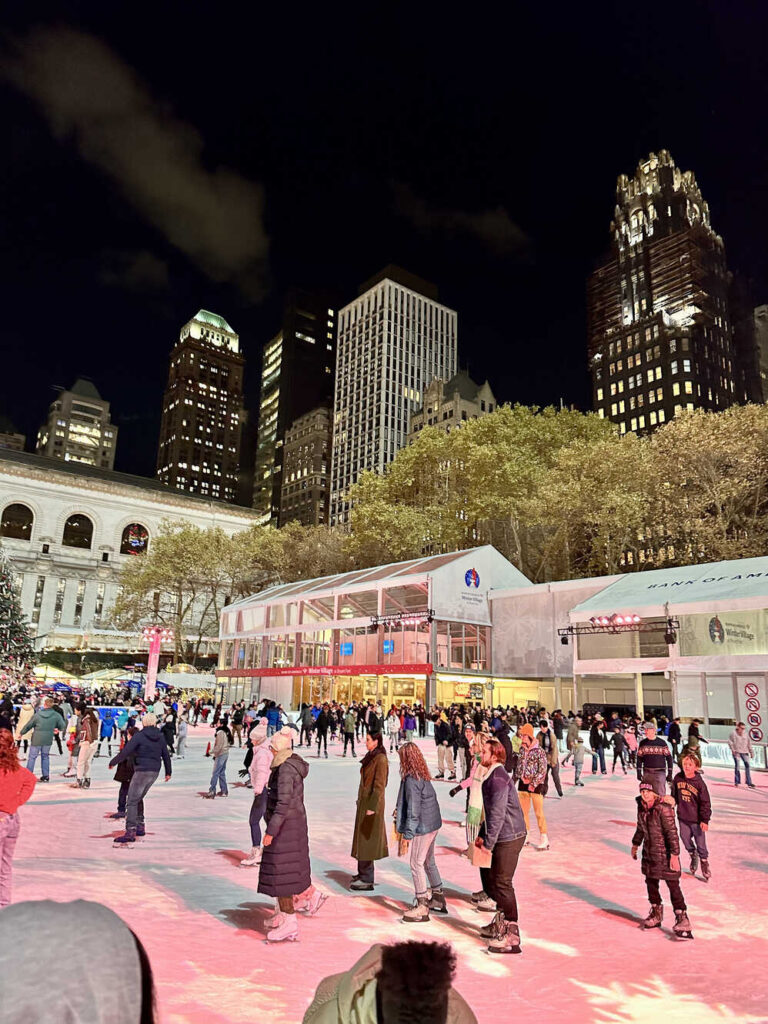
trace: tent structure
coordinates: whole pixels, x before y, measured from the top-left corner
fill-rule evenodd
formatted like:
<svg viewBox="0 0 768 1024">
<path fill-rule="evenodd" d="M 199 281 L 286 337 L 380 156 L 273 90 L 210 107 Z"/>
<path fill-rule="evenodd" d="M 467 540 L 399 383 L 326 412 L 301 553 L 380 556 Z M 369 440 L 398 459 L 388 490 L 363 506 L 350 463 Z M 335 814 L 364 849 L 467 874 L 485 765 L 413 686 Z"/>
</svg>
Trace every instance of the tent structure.
<svg viewBox="0 0 768 1024">
<path fill-rule="evenodd" d="M 72 673 L 52 665 L 42 664 L 35 667 L 33 674 L 35 679 L 42 682 L 56 680 L 64 680 L 76 678 Z"/>
</svg>

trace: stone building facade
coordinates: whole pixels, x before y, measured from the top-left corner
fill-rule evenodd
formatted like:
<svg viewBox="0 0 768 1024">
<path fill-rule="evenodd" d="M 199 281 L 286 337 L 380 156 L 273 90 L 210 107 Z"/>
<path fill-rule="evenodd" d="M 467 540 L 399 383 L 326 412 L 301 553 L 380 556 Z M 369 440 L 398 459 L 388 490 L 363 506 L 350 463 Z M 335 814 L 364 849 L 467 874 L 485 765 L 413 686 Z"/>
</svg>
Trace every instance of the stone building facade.
<svg viewBox="0 0 768 1024">
<path fill-rule="evenodd" d="M 494 411 L 497 407 L 497 402 L 487 380 L 481 385 L 474 382 L 466 371 L 461 371 L 446 382 L 436 377 L 424 391 L 423 405 L 412 415 L 409 436 L 409 443 L 413 441 L 421 430 L 428 426 L 435 426 L 447 433 L 469 420 L 478 418 Z"/>
<path fill-rule="evenodd" d="M 256 522 L 253 510 L 177 492 L 153 480 L 9 450 L 0 450 L 0 541 L 8 554 L 19 583 L 22 607 L 38 640 L 38 649 L 52 648 L 127 651 L 141 649 L 139 638 L 120 633 L 113 628 L 109 614 L 118 592 L 120 571 L 127 560 L 149 549 L 163 521 L 191 524 L 201 528 L 218 526 L 230 536 Z"/>
<path fill-rule="evenodd" d="M 279 526 L 291 521 L 296 521 L 304 525 L 328 525 L 329 499 L 331 428 L 331 413 L 329 407 L 319 407 L 298 418 L 285 433 L 282 463 L 282 479 Z"/>
</svg>

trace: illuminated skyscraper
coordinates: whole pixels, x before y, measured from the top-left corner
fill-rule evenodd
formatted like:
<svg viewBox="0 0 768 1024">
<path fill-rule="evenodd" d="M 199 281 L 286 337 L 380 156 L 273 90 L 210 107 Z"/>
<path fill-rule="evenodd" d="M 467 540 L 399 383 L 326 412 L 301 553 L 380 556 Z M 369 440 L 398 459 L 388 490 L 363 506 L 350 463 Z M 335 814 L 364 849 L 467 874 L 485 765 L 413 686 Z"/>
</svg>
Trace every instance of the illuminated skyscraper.
<svg viewBox="0 0 768 1024">
<path fill-rule="evenodd" d="M 339 311 L 339 333 L 334 404 L 331 492 L 331 523 L 346 523 L 349 517 L 348 489 L 366 468 L 381 472 L 407 442 L 411 414 L 422 406 L 424 390 L 436 376 L 446 381 L 455 375 L 457 360 L 457 313 L 438 302 L 437 287 L 395 266 L 389 266 L 361 287 L 359 297 Z"/>
<path fill-rule="evenodd" d="M 723 241 L 711 227 L 709 209 L 691 172 L 680 172 L 667 150 L 662 150 L 640 163 L 633 178 L 618 177 L 611 259 L 593 273 L 588 284 L 588 353 L 593 385 L 593 403 L 599 415 L 618 424 L 621 431 L 647 432 L 685 409 L 719 410 L 748 399 L 734 343 L 728 300 L 729 279 Z"/>
<path fill-rule="evenodd" d="M 263 354 L 257 446 L 254 474 L 253 506 L 265 523 L 280 521 L 283 457 L 286 432 L 296 420 L 313 410 L 332 403 L 337 330 L 336 298 L 326 293 L 292 290 L 285 304 L 281 329 L 265 346 Z"/>
<path fill-rule="evenodd" d="M 236 502 L 242 425 L 243 420 L 242 393 L 244 360 L 239 351 L 239 337 L 223 317 L 201 309 L 183 328 L 171 354 L 168 382 L 164 396 L 157 466 L 157 477 L 169 486 L 224 501 Z"/>
<path fill-rule="evenodd" d="M 70 390 L 59 389 L 61 393 L 50 406 L 47 421 L 38 432 L 36 454 L 79 463 L 113 470 L 118 429 L 110 420 L 110 403 L 103 399 L 92 381 L 79 377 Z"/>
</svg>

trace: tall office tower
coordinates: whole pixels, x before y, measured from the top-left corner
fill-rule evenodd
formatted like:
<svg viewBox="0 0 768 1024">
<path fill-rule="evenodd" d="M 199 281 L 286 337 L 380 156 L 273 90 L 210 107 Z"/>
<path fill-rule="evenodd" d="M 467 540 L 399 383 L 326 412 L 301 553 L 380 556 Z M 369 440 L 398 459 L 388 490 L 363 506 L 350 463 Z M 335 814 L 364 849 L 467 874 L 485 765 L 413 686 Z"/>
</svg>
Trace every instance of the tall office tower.
<svg viewBox="0 0 768 1024">
<path fill-rule="evenodd" d="M 407 442 L 410 415 L 421 406 L 424 390 L 436 376 L 448 381 L 457 371 L 457 313 L 438 302 L 437 287 L 397 267 L 390 265 L 361 287 L 357 298 L 339 311 L 339 337 L 336 369 L 331 476 L 331 523 L 343 524 L 349 520 L 348 489 L 365 469 L 381 472 Z"/>
<path fill-rule="evenodd" d="M 337 331 L 336 297 L 324 292 L 310 292 L 294 289 L 287 295 L 281 330 L 266 344 L 263 355 L 257 447 L 255 463 L 253 505 L 263 522 L 278 522 L 280 518 L 283 458 L 286 431 L 298 418 L 321 406 L 330 407 L 332 400 Z"/>
<path fill-rule="evenodd" d="M 39 429 L 36 447 L 37 454 L 112 470 L 114 463 L 118 429 L 110 420 L 110 403 L 103 400 L 92 381 L 79 377 L 69 391 L 61 389 L 58 398 L 50 405 L 47 422 Z"/>
<path fill-rule="evenodd" d="M 244 360 L 239 350 L 239 337 L 223 318 L 206 310 L 201 310 L 183 327 L 171 354 L 168 381 L 164 395 L 157 465 L 157 477 L 168 486 L 224 501 L 235 502 L 237 493 L 242 424 L 244 419 L 242 396 Z"/>
<path fill-rule="evenodd" d="M 709 211 L 692 172 L 680 172 L 667 150 L 662 150 L 640 163 L 633 178 L 621 174 L 617 184 L 617 203 L 612 226 L 612 258 L 592 274 L 588 286 L 588 353 L 593 385 L 594 407 L 600 415 L 618 424 L 621 431 L 647 432 L 685 409 L 719 410 L 747 399 L 742 382 L 746 378 L 738 363 L 728 305 L 729 278 L 722 238 L 711 228 Z"/>
<path fill-rule="evenodd" d="M 280 504 L 279 527 L 291 521 L 296 521 L 306 525 L 328 525 L 329 498 L 331 427 L 331 415 L 329 407 L 321 406 L 301 416 L 286 430 L 283 448 L 282 481 Z"/>
</svg>

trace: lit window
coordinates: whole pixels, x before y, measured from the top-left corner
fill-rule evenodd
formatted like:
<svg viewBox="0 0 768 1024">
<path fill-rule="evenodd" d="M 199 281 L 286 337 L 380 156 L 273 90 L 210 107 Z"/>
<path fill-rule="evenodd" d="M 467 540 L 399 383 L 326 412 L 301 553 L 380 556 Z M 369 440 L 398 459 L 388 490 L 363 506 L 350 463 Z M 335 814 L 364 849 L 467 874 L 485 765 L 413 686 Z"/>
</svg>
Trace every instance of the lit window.
<svg viewBox="0 0 768 1024">
<path fill-rule="evenodd" d="M 673 382 L 672 390 L 673 396 L 679 396 L 680 394 L 680 384 L 676 382 L 674 384 Z"/>
</svg>

